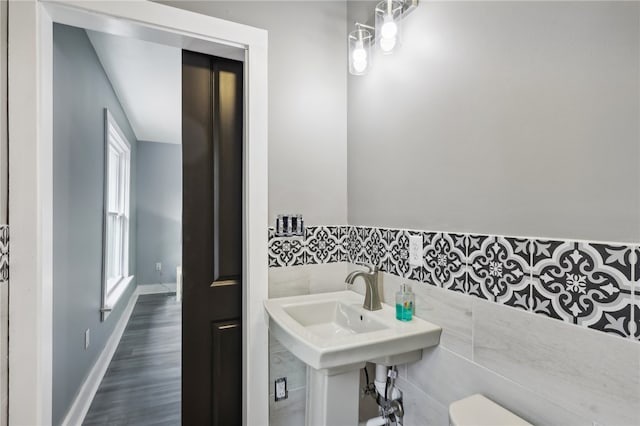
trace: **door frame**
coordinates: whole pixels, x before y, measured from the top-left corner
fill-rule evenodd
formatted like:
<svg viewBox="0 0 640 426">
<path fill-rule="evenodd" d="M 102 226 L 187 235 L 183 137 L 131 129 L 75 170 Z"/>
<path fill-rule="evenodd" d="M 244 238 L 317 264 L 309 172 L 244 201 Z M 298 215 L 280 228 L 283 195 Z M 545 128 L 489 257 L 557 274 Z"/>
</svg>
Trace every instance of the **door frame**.
<svg viewBox="0 0 640 426">
<path fill-rule="evenodd" d="M 11 229 L 10 251 L 11 261 L 9 318 L 10 322 L 9 365 L 9 424 L 50 424 L 52 420 L 52 404 L 53 218 L 53 160 L 52 137 L 53 107 L 52 100 L 53 22 L 172 45 L 214 55 L 226 47 L 244 49 L 245 70 L 243 236 L 243 425 L 261 425 L 268 417 L 268 343 L 267 324 L 262 305 L 268 294 L 267 234 L 268 167 L 267 31 L 228 21 L 143 0 L 119 1 L 22 0 L 9 2 L 9 126 L 9 222 Z"/>
</svg>

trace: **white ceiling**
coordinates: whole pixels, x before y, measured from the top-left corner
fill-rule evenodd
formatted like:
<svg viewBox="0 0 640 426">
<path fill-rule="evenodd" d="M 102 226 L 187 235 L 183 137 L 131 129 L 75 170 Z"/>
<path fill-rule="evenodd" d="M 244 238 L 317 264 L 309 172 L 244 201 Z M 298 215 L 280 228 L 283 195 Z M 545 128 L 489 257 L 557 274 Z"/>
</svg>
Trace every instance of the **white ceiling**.
<svg viewBox="0 0 640 426">
<path fill-rule="evenodd" d="M 181 144 L 181 61 L 181 49 L 130 38 L 123 37 L 87 30 L 87 34 L 129 120 L 138 140 L 177 144 Z"/>
</svg>

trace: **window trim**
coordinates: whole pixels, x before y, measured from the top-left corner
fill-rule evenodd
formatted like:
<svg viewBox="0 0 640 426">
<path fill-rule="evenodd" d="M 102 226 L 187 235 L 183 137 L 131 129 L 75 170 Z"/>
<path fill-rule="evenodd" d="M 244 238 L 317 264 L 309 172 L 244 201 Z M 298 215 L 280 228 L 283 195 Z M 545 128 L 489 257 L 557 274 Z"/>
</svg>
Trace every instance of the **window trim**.
<svg viewBox="0 0 640 426">
<path fill-rule="evenodd" d="M 131 185 L 131 144 L 109 110 L 105 107 L 104 112 L 104 171 L 103 194 L 103 234 L 102 271 L 102 289 L 101 320 L 105 320 L 125 292 L 134 277 L 130 272 L 129 267 L 130 239 L 130 207 Z M 107 254 L 108 250 L 107 225 L 109 216 L 115 214 L 123 218 L 121 230 L 122 234 L 121 238 L 123 242 L 119 261 L 122 273 L 114 279 L 109 279 L 108 274 Z M 117 153 L 124 156 L 124 169 L 120 172 L 118 177 L 123 183 L 123 187 L 119 194 L 118 207 L 117 212 L 111 212 L 109 208 L 109 175 L 110 147 L 115 145 Z"/>
</svg>

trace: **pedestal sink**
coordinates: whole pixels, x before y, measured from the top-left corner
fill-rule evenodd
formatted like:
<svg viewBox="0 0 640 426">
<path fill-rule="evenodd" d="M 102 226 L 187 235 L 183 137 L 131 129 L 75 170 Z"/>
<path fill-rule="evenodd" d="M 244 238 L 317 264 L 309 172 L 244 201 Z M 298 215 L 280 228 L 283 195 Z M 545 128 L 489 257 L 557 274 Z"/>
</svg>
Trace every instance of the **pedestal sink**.
<svg viewBox="0 0 640 426">
<path fill-rule="evenodd" d="M 329 293 L 279 298 L 266 300 L 264 305 L 269 318 L 269 329 L 271 334 L 292 353 L 307 365 L 307 389 L 306 426 L 355 426 L 358 422 L 359 386 L 359 371 L 368 361 L 388 365 L 394 365 L 420 360 L 423 349 L 439 344 L 441 327 L 415 317 L 412 321 L 402 322 L 395 319 L 395 309 L 385 304 L 381 310 L 369 311 L 362 308 L 364 297 L 352 291 L 341 291 Z"/>
</svg>

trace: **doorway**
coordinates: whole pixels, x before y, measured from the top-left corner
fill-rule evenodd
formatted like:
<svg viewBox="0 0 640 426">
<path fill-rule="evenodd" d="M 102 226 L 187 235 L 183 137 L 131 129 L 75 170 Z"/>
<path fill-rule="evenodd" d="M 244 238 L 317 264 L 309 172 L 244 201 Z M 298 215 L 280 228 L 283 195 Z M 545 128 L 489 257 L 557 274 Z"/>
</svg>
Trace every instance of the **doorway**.
<svg viewBox="0 0 640 426">
<path fill-rule="evenodd" d="M 84 424 L 108 424 L 169 422 L 180 424 L 180 410 L 186 424 L 234 425 L 242 421 L 242 291 L 243 63 L 238 61 L 54 23 L 54 126 L 53 203 L 54 209 L 53 424 L 70 424 L 76 416 L 76 401 L 91 397 L 84 377 L 100 376 L 99 370 L 111 358 L 86 417 Z M 122 336 L 114 330 L 125 324 Z M 104 353 L 117 346 L 112 357 Z M 76 338 L 84 334 L 84 343 Z"/>
<path fill-rule="evenodd" d="M 242 228 L 243 239 L 242 288 L 243 357 L 242 368 L 242 417 L 245 424 L 259 423 L 267 415 L 267 335 L 261 304 L 266 295 L 267 278 L 266 237 L 267 218 L 266 211 L 266 32 L 153 3 L 62 3 L 16 2 L 10 6 L 10 35 L 14 48 L 8 57 L 11 93 L 9 101 L 10 152 L 10 223 L 13 231 L 11 244 L 12 266 L 12 299 L 10 309 L 10 349 L 10 423 L 43 424 L 51 422 L 52 336 L 50 329 L 53 301 L 51 281 L 52 251 L 52 204 L 51 177 L 52 161 L 51 58 L 53 22 L 154 40 L 207 53 L 219 46 L 241 47 L 246 53 L 245 87 L 248 94 L 243 114 L 245 123 L 243 162 L 244 166 Z"/>
</svg>

